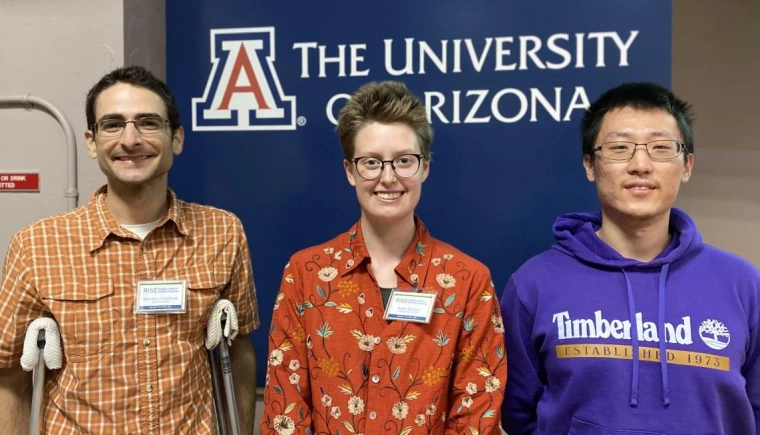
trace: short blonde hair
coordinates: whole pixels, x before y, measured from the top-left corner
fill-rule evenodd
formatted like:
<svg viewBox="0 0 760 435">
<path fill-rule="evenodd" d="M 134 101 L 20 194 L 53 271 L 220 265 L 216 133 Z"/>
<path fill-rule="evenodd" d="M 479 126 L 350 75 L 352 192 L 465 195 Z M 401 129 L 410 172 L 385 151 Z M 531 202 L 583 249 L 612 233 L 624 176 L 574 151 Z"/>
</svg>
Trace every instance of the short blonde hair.
<svg viewBox="0 0 760 435">
<path fill-rule="evenodd" d="M 356 133 L 368 122 L 393 123 L 404 123 L 414 130 L 421 152 L 425 159 L 430 160 L 430 147 L 433 137 L 433 130 L 428 121 L 424 105 L 403 83 L 394 81 L 385 81 L 381 82 L 370 82 L 360 87 L 352 96 L 340 112 L 336 129 L 347 161 L 354 157 Z"/>
</svg>

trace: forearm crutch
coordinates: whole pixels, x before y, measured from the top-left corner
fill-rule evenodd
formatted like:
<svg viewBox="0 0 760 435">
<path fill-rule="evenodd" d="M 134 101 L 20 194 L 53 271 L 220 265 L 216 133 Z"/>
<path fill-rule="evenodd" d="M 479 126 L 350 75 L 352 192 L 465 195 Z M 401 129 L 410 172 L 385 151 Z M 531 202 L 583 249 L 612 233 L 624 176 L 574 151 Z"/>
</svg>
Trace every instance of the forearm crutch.
<svg viewBox="0 0 760 435">
<path fill-rule="evenodd" d="M 207 353 L 210 367 L 213 392 L 214 405 L 217 419 L 218 435 L 228 435 L 229 431 L 227 425 L 227 421 L 225 417 L 226 411 L 224 408 L 224 400 L 222 394 L 222 386 L 220 385 L 221 375 L 218 362 L 215 351 L 214 349 L 207 349 Z"/>
<path fill-rule="evenodd" d="M 63 361 L 63 354 L 61 348 L 60 334 L 56 322 L 51 318 L 42 317 L 35 320 L 27 328 L 21 360 L 21 365 L 24 370 L 33 372 L 33 391 L 29 430 L 29 435 L 38 435 L 40 432 L 42 401 L 44 394 L 45 372 L 46 367 L 52 369 L 61 369 Z M 42 352 L 42 358 L 39 357 Z"/>
<path fill-rule="evenodd" d="M 229 348 L 238 331 L 238 323 L 236 311 L 232 303 L 224 299 L 220 299 L 215 303 L 208 321 L 207 328 L 206 347 L 209 352 L 209 355 L 215 406 L 219 423 L 219 430 L 222 435 L 227 435 L 228 428 L 224 421 L 224 415 L 221 410 L 226 408 L 232 435 L 240 435 L 240 429 L 230 358 Z M 219 382 L 219 365 L 214 354 L 214 349 L 219 345 L 219 357 L 221 365 L 221 374 L 223 382 L 224 396 L 224 406 L 222 406 L 222 394 Z"/>
</svg>

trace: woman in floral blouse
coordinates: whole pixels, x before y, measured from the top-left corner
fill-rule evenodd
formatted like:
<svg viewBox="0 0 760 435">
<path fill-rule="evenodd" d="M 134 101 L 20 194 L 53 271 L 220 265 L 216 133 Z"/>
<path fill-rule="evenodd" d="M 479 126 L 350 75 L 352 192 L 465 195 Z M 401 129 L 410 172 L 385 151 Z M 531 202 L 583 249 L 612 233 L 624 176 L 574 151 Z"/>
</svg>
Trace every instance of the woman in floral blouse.
<svg viewBox="0 0 760 435">
<path fill-rule="evenodd" d="M 420 198 L 422 184 L 429 174 L 432 133 L 423 104 L 400 82 L 381 82 L 361 86 L 341 111 L 337 128 L 345 155 L 344 165 L 348 182 L 355 187 L 362 214 L 353 227 L 326 243 L 297 252 L 285 268 L 270 330 L 262 434 L 382 434 L 500 434 L 500 412 L 506 380 L 506 365 L 502 319 L 488 268 L 451 246 L 432 237 L 414 210 Z"/>
</svg>

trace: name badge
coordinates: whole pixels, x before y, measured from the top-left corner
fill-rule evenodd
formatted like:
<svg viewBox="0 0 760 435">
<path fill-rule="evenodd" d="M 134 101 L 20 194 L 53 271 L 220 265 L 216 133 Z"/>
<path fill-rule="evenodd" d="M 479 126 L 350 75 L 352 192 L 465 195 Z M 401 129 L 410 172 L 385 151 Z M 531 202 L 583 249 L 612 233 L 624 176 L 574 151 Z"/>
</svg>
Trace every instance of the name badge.
<svg viewBox="0 0 760 435">
<path fill-rule="evenodd" d="M 176 280 L 174 281 L 138 281 L 137 286 L 137 290 L 135 312 L 139 314 L 171 313 L 186 313 L 186 300 L 187 288 L 185 280 Z"/>
<path fill-rule="evenodd" d="M 417 292 L 392 290 L 384 315 L 384 319 L 389 320 L 399 320 L 422 323 L 429 323 L 435 302 L 436 293 L 421 293 Z"/>
</svg>

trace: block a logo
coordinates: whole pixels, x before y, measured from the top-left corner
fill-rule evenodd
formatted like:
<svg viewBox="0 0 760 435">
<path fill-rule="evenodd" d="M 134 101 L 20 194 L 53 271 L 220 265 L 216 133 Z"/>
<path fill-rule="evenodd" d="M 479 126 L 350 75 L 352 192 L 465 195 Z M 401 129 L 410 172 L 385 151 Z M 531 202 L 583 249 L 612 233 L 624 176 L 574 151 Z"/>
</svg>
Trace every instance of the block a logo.
<svg viewBox="0 0 760 435">
<path fill-rule="evenodd" d="M 194 131 L 241 131 L 264 130 L 294 130 L 296 126 L 296 97 L 284 95 L 274 64 L 275 58 L 275 46 L 274 27 L 257 27 L 255 28 L 212 29 L 210 33 L 211 60 L 212 68 L 202 97 L 192 99 L 192 127 Z"/>
</svg>

